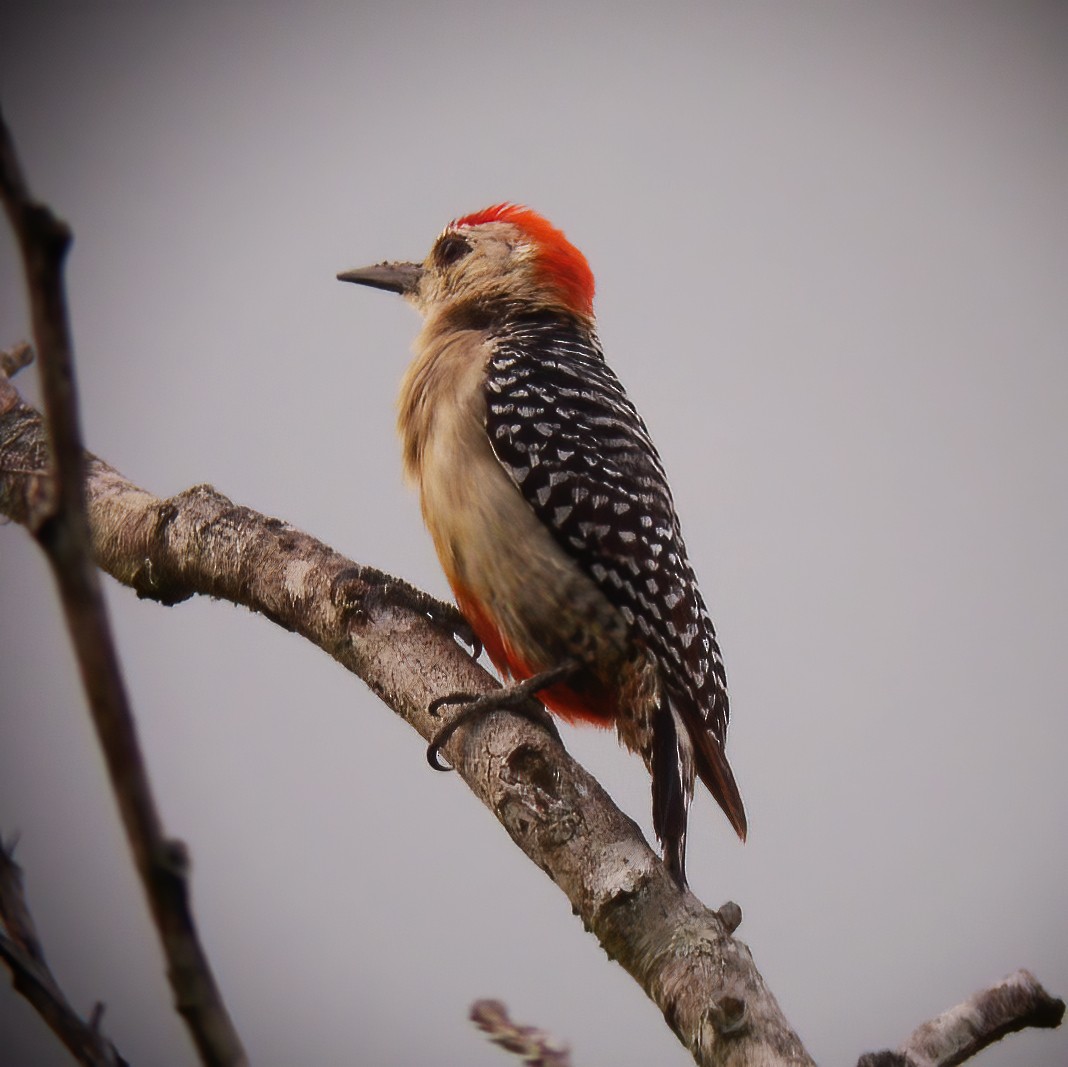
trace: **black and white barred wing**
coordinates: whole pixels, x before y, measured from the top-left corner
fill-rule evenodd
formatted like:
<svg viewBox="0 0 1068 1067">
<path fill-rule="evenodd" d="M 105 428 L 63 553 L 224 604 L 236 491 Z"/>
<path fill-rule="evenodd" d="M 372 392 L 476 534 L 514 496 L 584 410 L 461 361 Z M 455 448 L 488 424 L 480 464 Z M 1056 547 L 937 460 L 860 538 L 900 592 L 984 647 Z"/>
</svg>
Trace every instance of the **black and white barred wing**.
<svg viewBox="0 0 1068 1067">
<path fill-rule="evenodd" d="M 724 744 L 728 713 L 724 671 L 714 632 L 690 567 L 661 461 L 640 418 L 602 354 L 595 336 L 581 324 L 546 315 L 513 322 L 496 340 L 485 383 L 488 436 L 497 457 L 541 521 L 623 615 L 634 637 L 649 647 L 660 663 L 670 698 L 694 735 L 711 734 L 717 750 Z"/>
</svg>

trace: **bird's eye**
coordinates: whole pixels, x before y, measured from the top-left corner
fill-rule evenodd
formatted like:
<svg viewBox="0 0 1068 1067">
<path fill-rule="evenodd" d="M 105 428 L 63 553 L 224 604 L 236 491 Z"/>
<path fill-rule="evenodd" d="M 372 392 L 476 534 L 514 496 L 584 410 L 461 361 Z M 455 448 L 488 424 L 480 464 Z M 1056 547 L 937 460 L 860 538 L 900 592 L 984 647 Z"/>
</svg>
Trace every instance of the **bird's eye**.
<svg viewBox="0 0 1068 1067">
<path fill-rule="evenodd" d="M 467 240 L 459 234 L 452 233 L 444 235 L 437 244 L 434 251 L 434 258 L 439 267 L 447 267 L 457 262 L 471 251 L 471 246 Z"/>
</svg>

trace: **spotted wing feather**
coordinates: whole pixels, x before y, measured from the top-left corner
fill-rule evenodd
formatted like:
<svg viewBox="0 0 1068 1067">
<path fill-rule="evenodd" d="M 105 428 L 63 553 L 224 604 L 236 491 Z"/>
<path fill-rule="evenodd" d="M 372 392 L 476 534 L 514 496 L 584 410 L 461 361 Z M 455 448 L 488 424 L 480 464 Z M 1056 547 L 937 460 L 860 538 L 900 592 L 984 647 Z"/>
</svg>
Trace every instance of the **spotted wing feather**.
<svg viewBox="0 0 1068 1067">
<path fill-rule="evenodd" d="M 663 466 L 644 424 L 603 355 L 596 336 L 584 323 L 554 314 L 535 314 L 512 320 L 497 334 L 485 381 L 487 432 L 496 456 L 541 521 L 623 615 L 635 639 L 650 648 L 657 659 L 669 697 L 694 741 L 697 770 L 742 835 L 745 815 L 722 750 L 729 716 L 725 675 L 715 633 L 689 563 Z"/>
</svg>

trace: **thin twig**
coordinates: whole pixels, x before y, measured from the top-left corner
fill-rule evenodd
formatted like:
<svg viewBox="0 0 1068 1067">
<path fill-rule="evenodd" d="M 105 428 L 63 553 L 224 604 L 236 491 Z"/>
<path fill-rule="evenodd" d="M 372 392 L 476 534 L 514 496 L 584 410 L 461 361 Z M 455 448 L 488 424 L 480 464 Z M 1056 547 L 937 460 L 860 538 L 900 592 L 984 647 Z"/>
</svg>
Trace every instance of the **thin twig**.
<svg viewBox="0 0 1068 1067">
<path fill-rule="evenodd" d="M 0 352 L 0 374 L 8 378 L 14 377 L 19 371 L 30 365 L 33 361 L 33 353 L 32 348 L 27 342 L 22 342 Z"/>
<path fill-rule="evenodd" d="M 84 490 L 84 457 L 79 420 L 73 354 L 62 268 L 71 237 L 68 227 L 33 198 L 21 170 L 10 133 L 0 115 L 0 195 L 19 244 L 28 285 L 32 321 L 42 385 L 51 467 L 50 490 L 38 497 L 28 525 L 46 553 L 56 579 L 94 723 L 127 837 L 167 959 L 169 976 L 176 999 L 204 1064 L 230 1067 L 247 1061 L 198 938 L 188 904 L 187 871 L 175 858 L 184 851 L 166 839 L 151 790 L 92 557 Z"/>
<path fill-rule="evenodd" d="M 469 1017 L 476 1026 L 486 1034 L 490 1041 L 521 1058 L 522 1062 L 530 1067 L 571 1067 L 570 1050 L 551 1035 L 539 1029 L 514 1023 L 510 1018 L 506 1006 L 498 1000 L 483 999 L 475 1002 L 470 1009 Z"/>
<path fill-rule="evenodd" d="M 21 869 L 13 858 L 14 847 L 0 842 L 0 922 L 4 930 L 0 934 L 0 957 L 10 970 L 14 987 L 27 999 L 75 1058 L 87 1067 L 128 1067 L 127 1062 L 103 1034 L 100 1027 L 102 1009 L 97 1008 L 88 1022 L 81 1018 L 64 995 L 48 965 L 24 893 Z"/>
</svg>

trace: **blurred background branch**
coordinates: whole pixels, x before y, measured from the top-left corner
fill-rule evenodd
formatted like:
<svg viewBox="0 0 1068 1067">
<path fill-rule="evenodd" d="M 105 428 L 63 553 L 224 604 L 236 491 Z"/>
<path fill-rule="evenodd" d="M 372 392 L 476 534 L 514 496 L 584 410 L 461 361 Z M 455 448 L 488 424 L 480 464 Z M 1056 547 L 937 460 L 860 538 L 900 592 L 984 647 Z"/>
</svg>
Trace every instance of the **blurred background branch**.
<svg viewBox="0 0 1068 1067">
<path fill-rule="evenodd" d="M 101 1031 L 102 1006 L 98 1005 L 88 1023 L 77 1014 L 59 986 L 47 962 L 23 889 L 22 873 L 14 858 L 14 845 L 0 841 L 0 948 L 0 957 L 9 969 L 15 989 L 24 996 L 77 1061 L 89 1067 L 127 1067 L 127 1063 Z"/>
<path fill-rule="evenodd" d="M 188 900 L 187 867 L 183 846 L 165 837 L 135 727 L 92 552 L 85 498 L 83 453 L 73 352 L 62 269 L 72 235 L 46 206 L 35 201 L 23 176 L 10 131 L 0 114 L 0 195 L 22 253 L 45 407 L 44 434 L 48 447 L 36 447 L 33 454 L 50 456 L 48 469 L 38 471 L 34 489 L 46 488 L 26 495 L 25 521 L 50 562 L 79 666 L 91 715 L 125 831 L 165 955 L 176 1002 L 205 1066 L 233 1067 L 247 1061 L 199 939 Z M 21 361 L 17 351 L 5 364 L 15 366 Z"/>
</svg>

